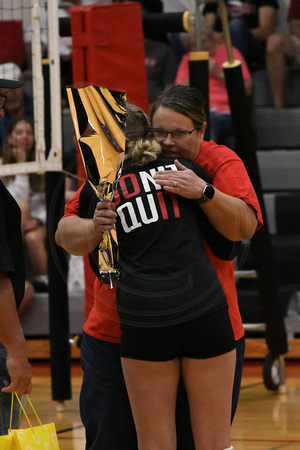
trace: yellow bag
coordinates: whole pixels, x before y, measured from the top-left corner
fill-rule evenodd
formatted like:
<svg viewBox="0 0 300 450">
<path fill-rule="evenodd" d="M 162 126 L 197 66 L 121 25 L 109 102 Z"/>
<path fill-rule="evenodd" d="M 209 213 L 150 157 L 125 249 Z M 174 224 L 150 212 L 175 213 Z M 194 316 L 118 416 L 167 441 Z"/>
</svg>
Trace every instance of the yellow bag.
<svg viewBox="0 0 300 450">
<path fill-rule="evenodd" d="M 19 402 L 22 410 L 30 427 L 25 429 L 9 429 L 9 433 L 8 438 L 12 437 L 12 441 L 6 443 L 11 446 L 3 447 L 1 445 L 1 450 L 22 450 L 59 450 L 57 435 L 54 423 L 42 424 L 30 400 L 28 395 L 26 395 L 27 400 L 31 407 L 39 423 L 38 426 L 33 427 L 25 411 L 21 401 L 16 393 L 15 394 Z M 12 417 L 12 409 L 11 411 L 11 419 Z"/>
<path fill-rule="evenodd" d="M 1 435 L 0 438 L 0 450 L 13 450 L 16 448 L 14 442 L 14 435 L 12 434 L 8 434 L 6 435 Z M 10 430 L 11 429 L 13 413 L 14 395 L 15 394 L 12 394 L 11 403 L 10 426 Z M 20 424 L 21 418 L 21 414 L 22 410 L 20 409 L 18 421 L 18 427 Z"/>
<path fill-rule="evenodd" d="M 0 446 L 1 450 L 14 450 L 13 443 L 14 445 L 13 439 L 14 441 L 14 436 L 10 434 L 8 435 L 4 435 L 0 436 Z"/>
</svg>

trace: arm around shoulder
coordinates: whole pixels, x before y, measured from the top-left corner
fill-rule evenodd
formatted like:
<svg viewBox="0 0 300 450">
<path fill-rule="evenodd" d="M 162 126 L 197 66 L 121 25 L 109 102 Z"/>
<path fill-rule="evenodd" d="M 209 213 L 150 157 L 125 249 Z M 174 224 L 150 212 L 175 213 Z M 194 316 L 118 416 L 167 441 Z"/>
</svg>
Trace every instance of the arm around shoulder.
<svg viewBox="0 0 300 450">
<path fill-rule="evenodd" d="M 200 204 L 203 210 L 210 222 L 219 233 L 226 238 L 232 241 L 241 241 L 250 239 L 256 231 L 258 224 L 258 220 L 254 208 L 238 198 L 223 193 L 217 189 L 215 189 L 215 194 L 212 200 L 206 203 Z"/>
</svg>

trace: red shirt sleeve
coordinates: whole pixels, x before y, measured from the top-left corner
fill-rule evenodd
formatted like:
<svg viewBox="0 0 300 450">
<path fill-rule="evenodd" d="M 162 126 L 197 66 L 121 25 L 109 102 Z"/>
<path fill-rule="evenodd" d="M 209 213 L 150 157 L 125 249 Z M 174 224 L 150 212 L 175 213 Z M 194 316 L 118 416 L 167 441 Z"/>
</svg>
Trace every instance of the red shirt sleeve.
<svg viewBox="0 0 300 450">
<path fill-rule="evenodd" d="M 213 180 L 213 185 L 222 192 L 241 199 L 246 203 L 254 208 L 258 222 L 257 229 L 259 229 L 263 224 L 262 214 L 258 199 L 243 162 L 234 151 L 222 145 L 218 145 L 211 141 L 203 141 L 200 146 L 200 151 L 196 161 L 199 164 L 206 170 Z"/>
<path fill-rule="evenodd" d="M 228 164 L 224 164 L 221 170 L 217 172 L 213 182 L 214 186 L 221 191 L 242 199 L 247 204 L 252 206 L 255 211 L 258 222 L 257 229 L 261 228 L 263 221 L 260 207 L 257 196 L 251 182 L 248 174 L 244 165 L 241 161 L 233 160 Z"/>
<path fill-rule="evenodd" d="M 79 213 L 79 199 L 81 191 L 84 185 L 84 183 L 76 192 L 70 200 L 66 203 L 65 207 L 65 211 L 63 217 L 67 217 L 73 215 L 78 215 Z"/>
</svg>

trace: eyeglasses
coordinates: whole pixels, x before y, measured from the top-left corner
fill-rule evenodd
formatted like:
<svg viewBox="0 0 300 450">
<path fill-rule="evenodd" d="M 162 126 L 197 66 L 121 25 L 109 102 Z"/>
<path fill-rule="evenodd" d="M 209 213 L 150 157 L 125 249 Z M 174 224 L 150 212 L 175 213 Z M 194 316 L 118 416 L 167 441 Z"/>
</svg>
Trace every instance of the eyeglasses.
<svg viewBox="0 0 300 450">
<path fill-rule="evenodd" d="M 6 95 L 0 94 L 0 109 L 4 108 L 4 107 L 6 103 L 7 97 Z"/>
<path fill-rule="evenodd" d="M 195 130 L 203 128 L 201 127 L 203 126 L 198 126 L 191 130 L 192 131 L 184 130 L 180 130 L 170 131 L 158 128 L 149 128 L 149 132 L 155 139 L 159 139 L 163 140 L 167 138 L 170 133 L 172 139 L 175 140 L 179 140 L 183 138 L 191 135 Z"/>
</svg>

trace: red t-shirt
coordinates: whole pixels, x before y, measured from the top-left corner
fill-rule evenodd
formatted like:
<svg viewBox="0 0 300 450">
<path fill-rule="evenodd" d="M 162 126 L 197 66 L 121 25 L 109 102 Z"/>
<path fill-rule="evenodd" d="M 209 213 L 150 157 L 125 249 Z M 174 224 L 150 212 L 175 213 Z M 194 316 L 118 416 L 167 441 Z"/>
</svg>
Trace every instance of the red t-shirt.
<svg viewBox="0 0 300 450">
<path fill-rule="evenodd" d="M 252 206 L 256 213 L 258 221 L 258 230 L 263 224 L 261 212 L 257 197 L 246 170 L 243 163 L 236 153 L 224 146 L 217 145 L 212 141 L 207 142 L 205 141 L 200 144 L 199 154 L 195 161 L 205 169 L 212 179 L 215 187 L 225 193 L 240 198 L 248 204 Z M 116 303 L 116 293 L 115 288 L 111 289 L 109 285 L 103 284 L 95 276 L 94 289 L 94 303 L 84 326 L 84 331 L 88 334 L 98 339 L 113 342 L 119 342 L 121 335 L 117 308 Z M 237 295 L 234 274 L 234 265 L 233 261 L 224 261 L 217 258 L 206 243 L 204 243 L 208 255 L 215 269 L 226 296 L 229 307 L 229 313 L 234 333 L 236 339 L 240 339 L 244 334 L 244 330 L 238 306 Z M 80 188 L 72 198 L 65 206 L 65 213 L 64 217 L 72 215 L 78 215 L 79 207 L 79 198 L 82 187 Z"/>
</svg>

